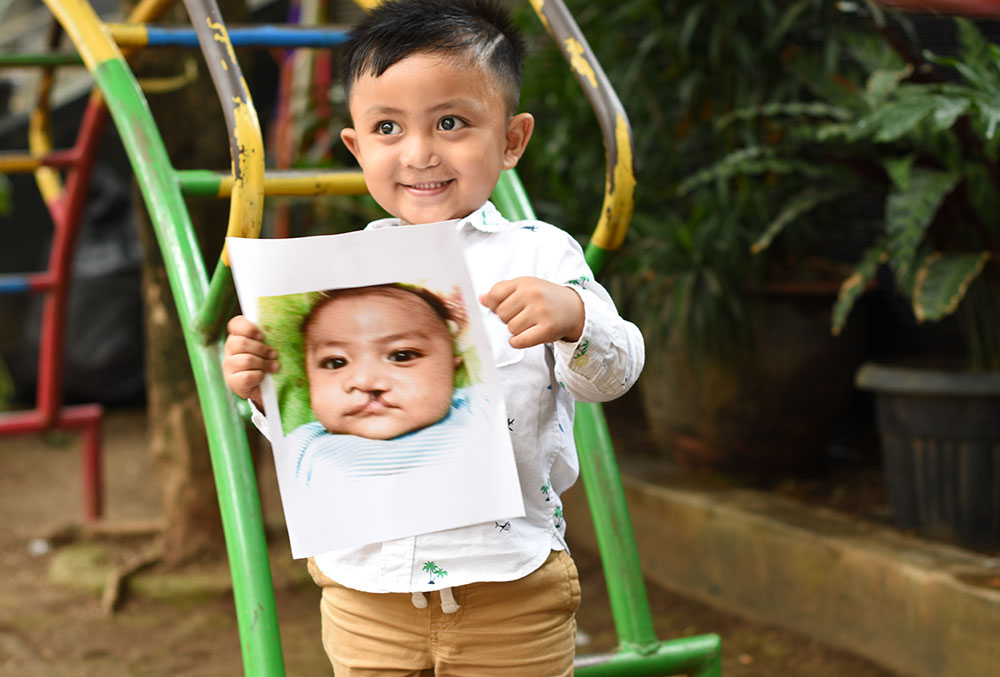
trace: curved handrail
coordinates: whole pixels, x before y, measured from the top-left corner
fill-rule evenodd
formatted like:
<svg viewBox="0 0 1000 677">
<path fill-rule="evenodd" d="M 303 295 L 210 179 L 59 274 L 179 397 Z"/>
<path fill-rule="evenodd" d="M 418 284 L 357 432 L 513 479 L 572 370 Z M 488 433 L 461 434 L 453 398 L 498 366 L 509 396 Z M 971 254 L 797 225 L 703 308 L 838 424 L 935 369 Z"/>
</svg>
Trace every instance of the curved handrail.
<svg viewBox="0 0 1000 677">
<path fill-rule="evenodd" d="M 575 21 L 562 0 L 531 0 L 532 6 L 550 35 L 558 45 L 594 109 L 599 122 L 606 150 L 605 193 L 599 220 L 591 239 L 587 254 L 593 268 L 599 269 L 607 253 L 616 250 L 621 246 L 633 212 L 635 182 L 633 166 L 633 146 L 631 126 L 623 106 Z"/>
<path fill-rule="evenodd" d="M 230 138 L 231 169 L 233 178 L 227 236 L 256 238 L 260 233 L 263 211 L 265 160 L 262 133 L 249 89 L 243 76 L 220 11 L 214 0 L 183 0 L 194 27 L 207 65 L 222 106 Z M 235 291 L 229 266 L 228 251 L 224 245 L 210 284 L 209 295 L 196 320 L 196 329 L 207 344 L 218 336 L 235 301 Z"/>
<path fill-rule="evenodd" d="M 167 273 L 184 332 L 199 395 L 205 415 L 214 475 L 218 492 L 246 674 L 271 677 L 285 674 L 262 514 L 257 492 L 247 489 L 257 486 L 248 445 L 234 399 L 224 384 L 219 367 L 221 347 L 218 343 L 207 345 L 195 340 L 194 319 L 206 300 L 208 284 L 200 249 L 165 147 L 137 83 L 124 58 L 86 0 L 44 0 L 69 35 L 100 90 L 117 127 L 135 173 L 160 244 L 174 265 L 168 266 Z"/>
</svg>

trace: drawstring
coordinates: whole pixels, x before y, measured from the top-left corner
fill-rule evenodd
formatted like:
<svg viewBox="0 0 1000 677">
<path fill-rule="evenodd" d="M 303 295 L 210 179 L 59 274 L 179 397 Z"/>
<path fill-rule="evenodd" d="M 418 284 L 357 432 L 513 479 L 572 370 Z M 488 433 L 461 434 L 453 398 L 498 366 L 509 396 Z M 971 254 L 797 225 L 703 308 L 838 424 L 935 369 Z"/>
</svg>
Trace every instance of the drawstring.
<svg viewBox="0 0 1000 677">
<path fill-rule="evenodd" d="M 456 612 L 459 608 L 459 606 L 455 600 L 453 595 L 453 591 L 451 587 L 447 587 L 440 590 L 442 612 L 448 614 Z"/>
<path fill-rule="evenodd" d="M 460 607 L 455 600 L 451 586 L 440 589 L 441 602 L 441 606 L 443 613 L 449 614 L 457 611 Z M 422 609 L 427 608 L 428 602 L 424 593 L 417 591 L 411 593 L 411 601 L 414 607 L 418 609 Z"/>
</svg>

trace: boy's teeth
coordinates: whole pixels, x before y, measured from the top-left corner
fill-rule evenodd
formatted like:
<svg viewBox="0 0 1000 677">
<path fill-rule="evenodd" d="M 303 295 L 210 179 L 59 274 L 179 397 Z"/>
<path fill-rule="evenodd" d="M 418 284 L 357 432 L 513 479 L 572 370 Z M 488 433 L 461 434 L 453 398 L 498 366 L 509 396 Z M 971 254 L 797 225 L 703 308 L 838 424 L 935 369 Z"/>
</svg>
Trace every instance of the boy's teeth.
<svg viewBox="0 0 1000 677">
<path fill-rule="evenodd" d="M 439 188 L 444 186 L 449 182 L 445 181 L 441 181 L 439 182 L 425 183 L 411 184 L 414 188 L 426 190 Z"/>
</svg>

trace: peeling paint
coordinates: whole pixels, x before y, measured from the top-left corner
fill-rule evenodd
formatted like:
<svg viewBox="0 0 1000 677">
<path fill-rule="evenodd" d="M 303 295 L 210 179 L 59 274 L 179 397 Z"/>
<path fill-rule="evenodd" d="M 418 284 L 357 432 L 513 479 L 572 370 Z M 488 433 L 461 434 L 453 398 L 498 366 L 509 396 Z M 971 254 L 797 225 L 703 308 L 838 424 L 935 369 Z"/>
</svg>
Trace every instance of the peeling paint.
<svg viewBox="0 0 1000 677">
<path fill-rule="evenodd" d="M 531 4 L 547 32 L 552 33 L 552 30 L 548 21 L 548 19 L 544 12 L 545 0 L 531 0 Z"/>
<path fill-rule="evenodd" d="M 634 192 L 636 183 L 633 171 L 633 163 L 630 128 L 622 113 L 616 115 L 615 142 L 617 154 L 609 153 L 615 160 L 615 165 L 606 180 L 606 193 L 601 217 L 593 236 L 594 244 L 606 250 L 612 251 L 618 249 L 622 243 L 631 218 L 634 206 Z"/>
<path fill-rule="evenodd" d="M 571 36 L 564 41 L 566 51 L 569 56 L 570 65 L 576 72 L 583 76 L 594 89 L 597 89 L 598 85 L 595 73 L 593 68 L 585 56 L 585 50 L 581 42 Z"/>
</svg>

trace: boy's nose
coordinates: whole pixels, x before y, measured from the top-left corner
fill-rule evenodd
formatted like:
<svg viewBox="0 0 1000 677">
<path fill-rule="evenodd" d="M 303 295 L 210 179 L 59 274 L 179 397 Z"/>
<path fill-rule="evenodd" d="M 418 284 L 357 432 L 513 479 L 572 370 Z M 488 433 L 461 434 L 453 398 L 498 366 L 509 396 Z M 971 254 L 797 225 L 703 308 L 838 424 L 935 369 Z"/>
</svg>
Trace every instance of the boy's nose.
<svg viewBox="0 0 1000 677">
<path fill-rule="evenodd" d="M 401 156 L 401 161 L 405 166 L 418 169 L 424 169 L 436 166 L 439 162 L 433 141 L 428 135 L 412 134 L 406 141 Z"/>
</svg>

